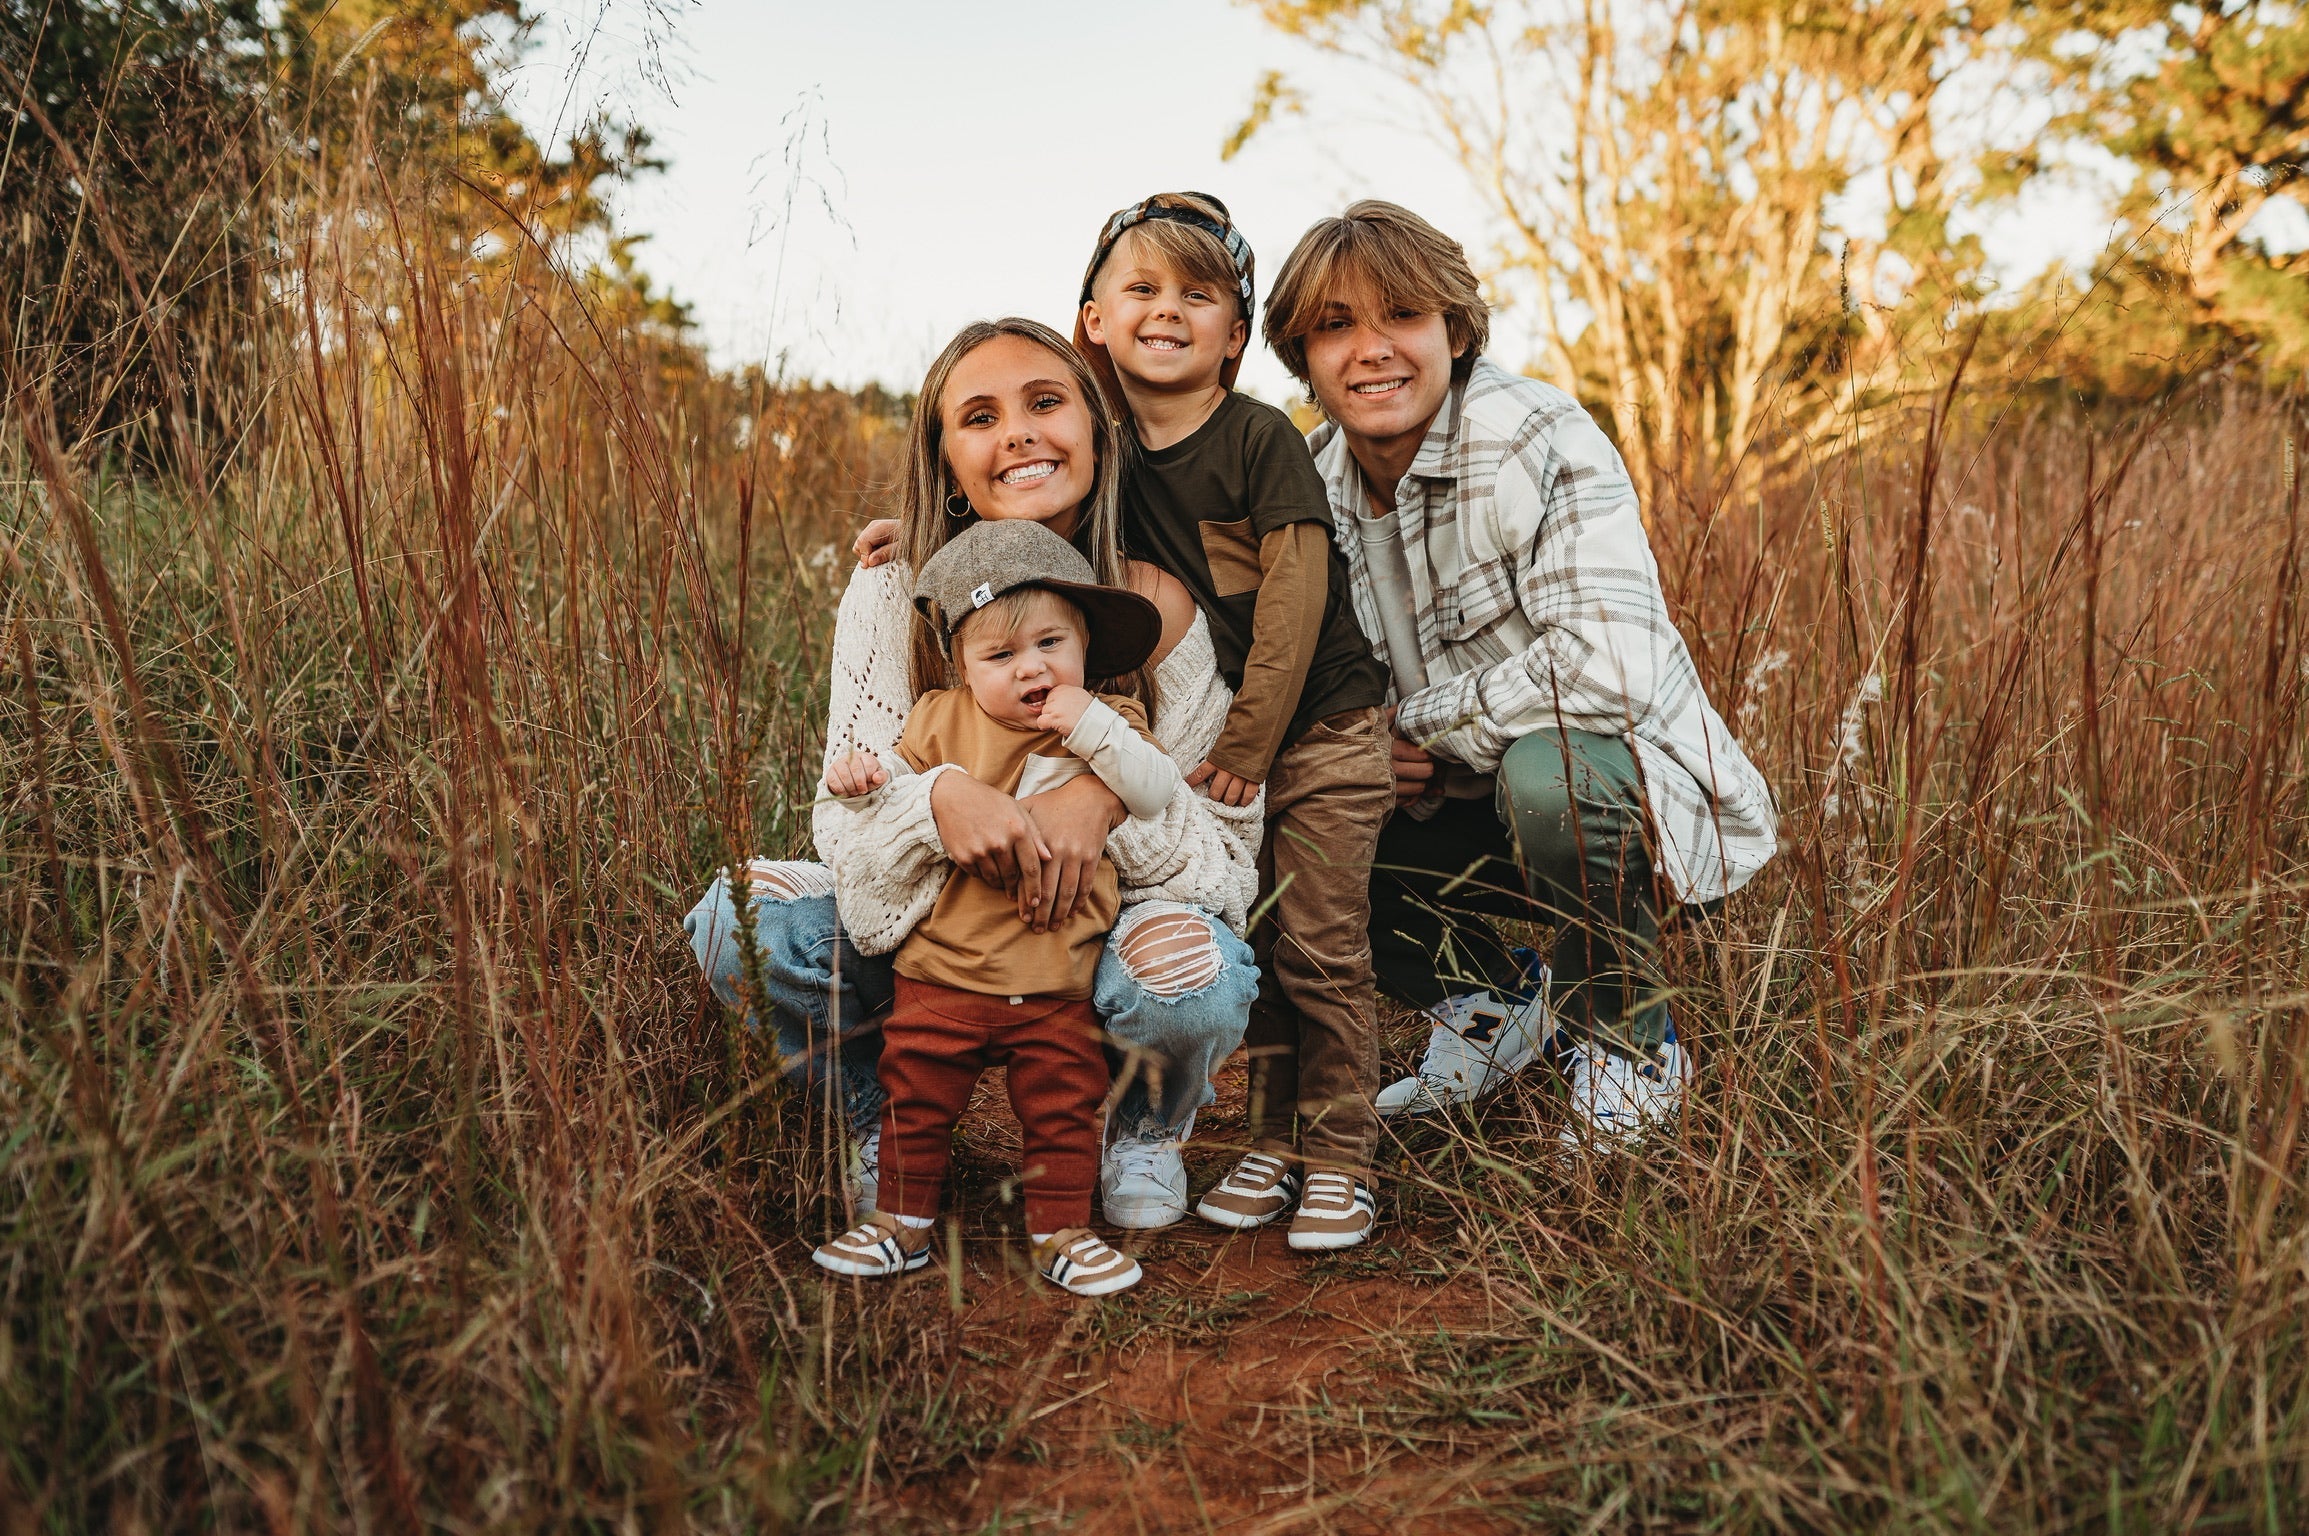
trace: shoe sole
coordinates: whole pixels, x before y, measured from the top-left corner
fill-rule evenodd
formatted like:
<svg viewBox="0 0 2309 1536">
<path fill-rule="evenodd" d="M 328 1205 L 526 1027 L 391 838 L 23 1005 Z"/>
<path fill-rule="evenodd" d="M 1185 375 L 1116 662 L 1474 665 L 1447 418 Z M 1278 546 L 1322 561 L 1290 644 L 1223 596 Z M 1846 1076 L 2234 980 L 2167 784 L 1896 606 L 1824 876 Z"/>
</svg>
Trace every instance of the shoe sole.
<svg viewBox="0 0 2309 1536">
<path fill-rule="evenodd" d="M 1450 1106 L 1446 1103 L 1439 1103 L 1430 1097 L 1419 1096 L 1405 1102 L 1393 1105 L 1375 1103 L 1376 1113 L 1382 1118 L 1416 1117 L 1433 1113 Z"/>
<path fill-rule="evenodd" d="M 1207 1201 L 1196 1205 L 1194 1215 L 1224 1229 L 1236 1231 L 1249 1231 L 1268 1225 L 1288 1212 L 1290 1206 L 1288 1199 L 1273 1211 L 1262 1216 L 1230 1211 L 1211 1206 Z"/>
<path fill-rule="evenodd" d="M 1197 1206 L 1195 1213 L 1199 1218 L 1222 1229 L 1239 1232 L 1255 1230 L 1267 1226 L 1286 1213 L 1288 1206 L 1266 1215 L 1252 1215 L 1218 1210 L 1204 1206 Z"/>
<path fill-rule="evenodd" d="M 1472 1093 L 1454 1093 L 1445 1099 L 1428 1092 L 1415 1091 L 1407 1100 L 1391 1105 L 1384 1102 L 1386 1090 L 1374 1100 L 1374 1108 L 1381 1119 L 1430 1114 L 1471 1103 L 1499 1092 L 1514 1078 L 1545 1059 L 1545 1051 L 1536 1048 L 1528 1058 L 1512 1066 L 1497 1066 L 1495 1079 L 1482 1089 Z"/>
<path fill-rule="evenodd" d="M 1154 1230 L 1164 1228 L 1183 1220 L 1189 1211 L 1183 1201 L 1175 1205 L 1166 1204 L 1136 1207 L 1121 1206 L 1102 1202 L 1102 1214 L 1109 1225 L 1132 1230 Z"/>
<path fill-rule="evenodd" d="M 1393 1118 L 1432 1114 L 1469 1104 L 1499 1091 L 1514 1076 L 1514 1072 L 1503 1072 L 1489 1087 L 1474 1093 L 1455 1092 L 1447 1097 L 1439 1097 L 1431 1092 L 1415 1090 L 1411 1097 L 1393 1106 L 1382 1104 L 1375 1099 L 1373 1105 L 1381 1118 Z"/>
<path fill-rule="evenodd" d="M 1295 1251 L 1333 1251 L 1359 1245 L 1371 1236 L 1373 1228 L 1367 1227 L 1354 1233 L 1337 1233 L 1325 1232 L 1309 1233 L 1291 1232 L 1288 1237 L 1288 1246 Z"/>
<path fill-rule="evenodd" d="M 830 1259 L 816 1252 L 812 1254 L 813 1262 L 834 1274 L 855 1278 L 885 1278 L 914 1271 L 927 1266 L 930 1261 L 930 1253 L 926 1250 L 909 1256 L 900 1270 L 894 1271 L 878 1267 L 869 1267 L 841 1259 Z"/>
</svg>

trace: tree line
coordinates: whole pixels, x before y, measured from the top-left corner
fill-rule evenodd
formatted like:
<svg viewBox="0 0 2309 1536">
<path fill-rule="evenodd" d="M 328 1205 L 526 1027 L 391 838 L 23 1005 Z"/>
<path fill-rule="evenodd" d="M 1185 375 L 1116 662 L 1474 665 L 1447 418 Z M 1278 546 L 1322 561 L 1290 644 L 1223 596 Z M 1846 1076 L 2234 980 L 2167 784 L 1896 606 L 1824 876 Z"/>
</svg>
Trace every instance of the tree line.
<svg viewBox="0 0 2309 1536">
<path fill-rule="evenodd" d="M 1535 370 L 1579 394 L 1608 426 L 1653 499 L 1713 505 L 1823 444 L 1854 443 L 1901 404 L 1939 391 L 1958 352 L 1975 373 L 2094 400 L 2143 398 L 2178 376 L 2221 365 L 2282 385 L 2309 369 L 2309 258 L 2276 215 L 2309 225 L 2309 10 L 2282 0 L 1921 0 L 1254 0 L 1270 25 L 1385 74 L 1456 156 L 1494 220 L 1487 257 L 1500 299 L 1529 318 Z M 505 109 L 497 74 L 534 19 L 513 0 L 0 0 L 0 347 L 8 390 L 44 389 L 69 439 L 187 455 L 224 438 L 255 363 L 247 326 L 283 293 L 284 238 L 329 239 L 334 219 L 387 219 L 404 250 L 483 278 L 542 243 L 566 258 L 592 235 L 583 275 L 613 327 L 648 338 L 677 367 L 701 368 L 682 307 L 652 285 L 629 239 L 610 238 L 606 189 L 654 166 L 647 132 L 633 122 L 587 121 L 559 145 L 541 145 Z M 2034 188 L 2086 177 L 2109 189 L 2110 229 L 2091 266 L 1999 292 L 1981 232 Z M 1278 73 L 1265 78 L 1226 154 L 1307 101 Z M 399 190 L 382 208 L 332 202 L 348 171 Z"/>
<path fill-rule="evenodd" d="M 1503 295 L 1527 311 L 1540 344 L 1534 369 L 1577 393 L 1605 418 L 1642 484 L 1708 503 L 1822 441 L 1851 440 L 1886 415 L 1875 408 L 1937 390 L 1953 354 L 2091 399 L 2149 395 L 2176 376 L 2225 364 L 2283 384 L 2309 368 L 2309 260 L 2275 215 L 2309 209 L 2309 10 L 2283 0 L 1578 0 L 1255 0 L 1273 27 L 1384 74 L 1461 163 L 1496 225 L 1492 257 Z M 2108 238 L 2085 273 L 2044 272 L 2020 292 L 1997 293 L 1981 231 L 2037 184 L 2094 176 L 2110 191 Z M 1263 80 L 1230 154 L 1279 114 L 1307 110 L 1305 97 L 1279 72 Z"/>
<path fill-rule="evenodd" d="M 256 328 L 299 279 L 293 241 L 330 241 L 352 224 L 383 229 L 399 250 L 445 277 L 507 269 L 528 245 L 608 232 L 607 187 L 654 166 L 647 132 L 632 123 L 590 120 L 557 145 L 540 145 L 504 107 L 498 72 L 533 20 L 515 0 L 0 0 L 0 380 L 12 410 L 51 413 L 65 441 L 87 451 L 198 464 L 228 440 L 264 365 Z M 630 242 L 602 239 L 582 275 L 619 318 L 677 344 L 687 317 L 638 270 Z"/>
</svg>

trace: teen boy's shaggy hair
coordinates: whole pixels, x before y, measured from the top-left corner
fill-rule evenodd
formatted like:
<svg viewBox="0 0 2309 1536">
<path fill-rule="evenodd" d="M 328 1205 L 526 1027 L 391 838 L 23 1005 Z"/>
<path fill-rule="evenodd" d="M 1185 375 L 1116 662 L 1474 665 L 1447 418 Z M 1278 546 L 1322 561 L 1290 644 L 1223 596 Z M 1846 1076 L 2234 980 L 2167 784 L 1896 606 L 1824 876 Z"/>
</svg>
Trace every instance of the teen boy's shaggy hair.
<svg viewBox="0 0 2309 1536">
<path fill-rule="evenodd" d="M 1382 312 L 1399 309 L 1444 315 L 1454 359 L 1453 378 L 1463 382 L 1488 341 L 1489 311 L 1462 246 L 1410 210 L 1383 200 L 1365 199 L 1310 227 L 1284 262 L 1268 301 L 1263 331 L 1268 344 L 1295 377 L 1308 383 L 1305 340 L 1332 304 L 1376 303 Z"/>
</svg>

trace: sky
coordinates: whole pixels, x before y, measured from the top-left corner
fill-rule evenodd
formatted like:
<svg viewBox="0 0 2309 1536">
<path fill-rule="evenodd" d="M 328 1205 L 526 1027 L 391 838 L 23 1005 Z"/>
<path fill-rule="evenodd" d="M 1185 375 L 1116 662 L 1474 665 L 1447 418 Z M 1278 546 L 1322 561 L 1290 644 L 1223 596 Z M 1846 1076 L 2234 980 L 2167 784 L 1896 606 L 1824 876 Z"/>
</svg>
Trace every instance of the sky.
<svg viewBox="0 0 2309 1536">
<path fill-rule="evenodd" d="M 638 260 L 663 287 L 690 304 L 713 360 L 853 387 L 872 381 L 910 391 L 946 338 L 969 319 L 1016 313 L 1070 330 L 1083 266 L 1106 216 L 1152 191 L 1194 189 L 1224 199 L 1258 255 L 1261 297 L 1303 229 L 1362 195 L 1406 204 L 1461 240 L 1482 267 L 1494 230 L 1469 182 L 1397 89 L 1368 67 L 1323 56 L 1231 0 L 532 0 L 538 21 L 508 74 L 508 104 L 537 137 L 553 144 L 597 109 L 644 125 L 670 167 L 614 194 L 620 228 L 649 235 Z M 2108 222 L 2088 190 L 2041 186 L 1982 234 L 2005 279 L 2021 280 L 2056 259 L 2082 265 L 2105 238 Z M 1281 70 L 1309 103 L 1303 116 L 1280 115 L 1231 162 L 1219 156 L 1267 70 Z M 1254 336 L 1240 383 L 1273 403 L 1291 399 L 1298 387 Z M 1511 308 L 1495 315 L 1491 352 L 1511 367 L 1535 356 L 1529 323 Z M 2027 103 L 2002 131 L 2027 133 Z"/>
<path fill-rule="evenodd" d="M 511 79 L 510 105 L 534 133 L 555 136 L 599 105 L 646 125 L 671 167 L 616 194 L 620 226 L 650 235 L 637 259 L 675 297 L 688 301 L 717 363 L 758 363 L 849 387 L 873 380 L 911 390 L 948 335 L 973 318 L 1020 313 L 1069 331 L 1083 267 L 1107 215 L 1155 190 L 1212 192 L 1227 204 L 1259 256 L 1260 296 L 1303 229 L 1360 195 L 1384 196 L 1413 207 L 1475 248 L 1486 235 L 1481 209 L 1452 161 L 1358 67 L 1320 58 L 1229 0 L 1003 0 L 999 5 L 911 0 L 659 0 L 550 0 Z M 1218 151 L 1245 113 L 1262 72 L 1280 67 L 1311 96 L 1317 111 L 1270 126 L 1230 163 Z M 1278 404 L 1297 386 L 1255 339 L 1241 384 Z M 1497 350 L 1516 362 L 1529 344 L 1503 325 Z"/>
</svg>

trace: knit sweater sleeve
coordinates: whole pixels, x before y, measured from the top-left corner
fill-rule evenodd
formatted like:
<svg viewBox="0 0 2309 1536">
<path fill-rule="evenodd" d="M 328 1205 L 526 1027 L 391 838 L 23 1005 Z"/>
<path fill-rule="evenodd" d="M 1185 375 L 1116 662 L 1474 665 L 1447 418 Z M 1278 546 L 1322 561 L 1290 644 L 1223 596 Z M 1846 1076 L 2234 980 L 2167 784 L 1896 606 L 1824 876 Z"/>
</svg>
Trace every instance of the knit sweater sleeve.
<svg viewBox="0 0 2309 1536">
<path fill-rule="evenodd" d="M 892 779 L 873 795 L 849 803 L 820 794 L 812 809 L 816 850 L 834 876 L 836 904 L 843 926 L 861 954 L 890 953 L 931 909 L 951 869 L 930 808 L 930 790 L 941 768 L 916 775 L 896 750 L 914 697 L 908 665 L 913 617 L 909 568 L 896 562 L 854 573 L 839 606 L 833 642 L 825 764 L 854 749 L 879 756 Z"/>
<path fill-rule="evenodd" d="M 1107 850 L 1116 867 L 1123 901 L 1170 900 L 1203 906 L 1241 934 L 1257 894 L 1256 861 L 1264 829 L 1265 803 L 1263 788 L 1245 807 L 1227 807 L 1199 789 L 1177 793 L 1156 817 L 1127 819 L 1109 835 Z M 1175 762 L 1203 762 L 1224 726 L 1233 695 L 1219 675 L 1205 618 L 1198 614 L 1190 630 L 1157 669 L 1157 705 L 1152 731 Z"/>
<path fill-rule="evenodd" d="M 895 563 L 855 573 L 838 610 L 832 656 L 825 763 L 853 749 L 873 752 L 893 777 L 873 795 L 849 804 L 821 794 L 812 811 L 816 848 L 833 875 L 842 925 L 862 954 L 892 952 L 931 909 L 952 870 L 931 813 L 928 792 L 940 768 L 915 775 L 896 750 L 913 697 L 908 667 L 912 618 L 910 571 Z M 1257 894 L 1256 858 L 1264 826 L 1264 792 L 1243 808 L 1226 807 L 1200 791 L 1178 792 L 1156 817 L 1127 819 L 1107 840 L 1125 904 L 1159 898 L 1200 905 L 1241 933 Z M 1232 694 L 1220 678 L 1206 623 L 1199 614 L 1188 634 L 1157 668 L 1158 708 L 1151 727 L 1175 761 L 1202 762 L 1223 728 Z"/>
</svg>

